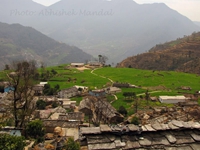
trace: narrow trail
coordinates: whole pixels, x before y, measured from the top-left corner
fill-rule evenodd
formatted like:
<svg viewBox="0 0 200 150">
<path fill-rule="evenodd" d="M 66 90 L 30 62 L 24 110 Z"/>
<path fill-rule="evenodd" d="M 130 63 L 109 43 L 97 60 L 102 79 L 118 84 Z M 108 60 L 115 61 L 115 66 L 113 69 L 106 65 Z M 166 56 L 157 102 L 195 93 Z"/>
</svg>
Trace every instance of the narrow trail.
<svg viewBox="0 0 200 150">
<path fill-rule="evenodd" d="M 101 78 L 107 79 L 112 83 L 113 83 L 115 82 L 111 79 L 104 76 L 101 76 L 93 72 L 96 70 L 101 68 L 95 68 L 97 69 L 93 69 L 91 72 L 91 74 L 92 74 Z M 112 94 L 115 98 L 116 99 L 110 102 L 111 103 L 112 103 L 117 100 L 118 100 L 118 97 L 116 95 Z"/>
<path fill-rule="evenodd" d="M 93 69 L 91 72 L 91 74 L 92 74 L 99 77 L 106 79 L 107 79 L 111 82 L 113 83 L 115 82 L 111 79 L 104 76 L 101 76 L 93 72 L 96 70 L 101 69 L 99 68 L 95 68 L 97 69 Z"/>
<path fill-rule="evenodd" d="M 163 91 L 154 91 L 150 92 L 147 93 L 154 93 L 161 92 Z M 146 94 L 144 93 L 140 93 L 142 94 L 137 94 L 137 96 L 144 95 Z"/>
</svg>

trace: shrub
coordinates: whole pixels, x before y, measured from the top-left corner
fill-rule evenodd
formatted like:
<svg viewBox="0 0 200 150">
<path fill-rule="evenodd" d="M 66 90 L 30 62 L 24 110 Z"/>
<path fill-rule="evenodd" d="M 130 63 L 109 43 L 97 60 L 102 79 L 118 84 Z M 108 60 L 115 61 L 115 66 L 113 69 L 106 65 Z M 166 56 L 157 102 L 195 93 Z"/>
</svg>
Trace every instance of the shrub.
<svg viewBox="0 0 200 150">
<path fill-rule="evenodd" d="M 46 102 L 43 100 L 38 100 L 36 103 L 36 105 L 37 109 L 41 110 L 45 109 L 46 105 Z"/>
<path fill-rule="evenodd" d="M 20 136 L 14 136 L 6 134 L 0 134 L 0 149 L 3 150 L 23 150 L 25 146 L 24 137 Z"/>
<path fill-rule="evenodd" d="M 73 138 L 68 138 L 68 139 L 64 148 L 64 150 L 80 150 L 80 145 L 77 141 L 76 143 Z"/>
<path fill-rule="evenodd" d="M 45 136 L 45 131 L 43 127 L 42 121 L 40 120 L 35 120 L 30 122 L 29 122 L 27 126 L 26 127 L 26 131 L 27 135 L 33 138 L 38 140 L 38 142 L 41 142 L 43 139 L 44 134 Z"/>
<path fill-rule="evenodd" d="M 126 107 L 120 106 L 118 112 L 125 116 L 127 115 L 127 110 L 124 108 Z"/>
<path fill-rule="evenodd" d="M 134 116 L 131 121 L 131 123 L 135 125 L 139 125 L 140 124 L 139 119 L 138 117 Z"/>
</svg>

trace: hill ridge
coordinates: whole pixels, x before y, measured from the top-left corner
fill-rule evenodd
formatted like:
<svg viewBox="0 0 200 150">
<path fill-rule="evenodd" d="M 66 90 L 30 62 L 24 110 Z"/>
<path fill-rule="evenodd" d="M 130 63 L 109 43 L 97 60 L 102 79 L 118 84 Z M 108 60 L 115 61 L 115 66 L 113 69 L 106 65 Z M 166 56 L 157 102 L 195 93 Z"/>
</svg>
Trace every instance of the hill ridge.
<svg viewBox="0 0 200 150">
<path fill-rule="evenodd" d="M 184 72 L 200 74 L 200 58 L 197 56 L 200 56 L 200 31 L 189 36 L 185 36 L 182 38 L 178 38 L 177 40 L 169 42 L 163 44 L 159 44 L 150 49 L 148 52 L 140 54 L 135 56 L 129 57 L 121 62 L 122 63 L 119 63 L 117 67 L 131 67 L 140 69 L 161 70 L 172 70 Z"/>
<path fill-rule="evenodd" d="M 1 54 L 0 67 L 2 70 L 5 65 L 5 64 L 9 64 L 13 61 L 22 59 L 26 59 L 30 60 L 34 59 L 39 64 L 44 62 L 47 66 L 52 65 L 56 65 L 65 63 L 76 62 L 85 62 L 86 60 L 90 60 L 92 56 L 84 52 L 80 49 L 74 46 L 66 45 L 68 44 L 58 42 L 51 38 L 50 38 L 31 27 L 25 27 L 19 24 L 12 24 L 10 25 L 6 23 L 1 23 L 0 21 L 0 52 Z"/>
</svg>

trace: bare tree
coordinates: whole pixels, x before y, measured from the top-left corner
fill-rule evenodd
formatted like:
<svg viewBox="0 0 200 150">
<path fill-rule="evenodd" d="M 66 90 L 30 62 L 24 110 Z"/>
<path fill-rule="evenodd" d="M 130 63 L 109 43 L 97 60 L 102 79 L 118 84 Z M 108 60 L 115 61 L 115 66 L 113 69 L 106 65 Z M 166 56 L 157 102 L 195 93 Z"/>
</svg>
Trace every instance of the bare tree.
<svg viewBox="0 0 200 150">
<path fill-rule="evenodd" d="M 145 98 L 147 102 L 147 105 L 149 105 L 150 94 L 149 93 L 147 89 L 145 93 Z"/>
<path fill-rule="evenodd" d="M 24 125 L 30 118 L 30 116 L 32 112 L 34 109 L 33 97 L 34 95 L 33 89 L 34 81 L 33 79 L 36 72 L 36 66 L 34 61 L 19 61 L 21 62 L 17 62 L 13 63 L 13 69 L 16 71 L 7 75 L 9 79 L 10 85 L 11 86 L 13 87 L 13 95 L 12 110 L 14 118 L 15 123 L 15 127 L 24 127 Z"/>
<path fill-rule="evenodd" d="M 135 111 L 135 113 L 137 113 L 141 102 L 139 98 L 135 95 L 134 96 L 134 104 L 133 104 Z"/>
</svg>

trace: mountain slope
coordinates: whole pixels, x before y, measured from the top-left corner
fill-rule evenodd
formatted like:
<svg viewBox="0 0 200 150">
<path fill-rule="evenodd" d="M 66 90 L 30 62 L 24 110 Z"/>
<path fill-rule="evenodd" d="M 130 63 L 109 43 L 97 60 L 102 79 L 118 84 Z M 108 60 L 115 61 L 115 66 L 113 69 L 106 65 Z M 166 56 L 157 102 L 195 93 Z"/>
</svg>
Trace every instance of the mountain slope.
<svg viewBox="0 0 200 150">
<path fill-rule="evenodd" d="M 200 26 L 200 22 L 195 21 L 194 23 L 199 26 Z"/>
<path fill-rule="evenodd" d="M 35 28 L 45 34 L 59 41 L 78 46 L 85 51 L 93 55 L 103 54 L 107 56 L 110 62 L 118 62 L 129 56 L 144 52 L 157 43 L 162 43 L 184 35 L 188 35 L 195 31 L 199 31 L 200 27 L 196 25 L 190 20 L 177 12 L 171 9 L 164 4 L 160 3 L 140 5 L 131 0 L 114 0 L 110 1 L 98 0 L 62 0 L 49 7 L 40 8 L 32 15 L 26 15 L 26 20 L 24 21 L 22 16 L 18 21 Z M 15 0 L 18 1 L 26 1 L 24 0 Z M 3 18 L 2 14 L 0 13 L 1 18 Z M 13 19 L 12 17 L 9 21 Z"/>
<path fill-rule="evenodd" d="M 200 32 L 198 32 L 180 39 L 180 38 L 174 41 L 168 42 L 164 44 L 161 44 L 157 45 L 151 49 L 147 52 L 136 56 L 130 57 L 124 60 L 120 63 L 119 62 L 118 67 L 130 67 L 143 69 L 160 70 L 173 70 L 192 73 L 200 74 Z"/>
<path fill-rule="evenodd" d="M 14 60 L 25 59 L 32 59 L 37 60 L 35 61 L 39 63 L 43 62 L 47 65 L 55 65 L 64 63 L 77 62 L 85 62 L 85 60 L 89 60 L 91 59 L 91 55 L 87 54 L 78 48 L 76 47 L 67 45 L 63 43 L 60 43 L 52 39 L 41 33 L 30 27 L 25 27 L 18 24 L 14 24 L 10 25 L 5 23 L 0 23 L 0 54 L 1 52 L 0 61 L 0 68 L 4 67 L 6 63 L 7 64 L 8 64 Z"/>
</svg>

